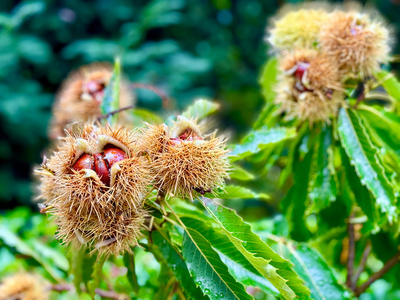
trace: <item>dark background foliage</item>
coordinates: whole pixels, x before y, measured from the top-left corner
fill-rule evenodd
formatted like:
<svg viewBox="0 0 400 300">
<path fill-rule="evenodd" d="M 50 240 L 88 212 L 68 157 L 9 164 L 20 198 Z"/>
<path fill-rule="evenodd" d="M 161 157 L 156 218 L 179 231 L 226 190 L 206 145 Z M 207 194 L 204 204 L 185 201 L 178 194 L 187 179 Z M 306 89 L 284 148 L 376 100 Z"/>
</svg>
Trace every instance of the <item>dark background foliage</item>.
<svg viewBox="0 0 400 300">
<path fill-rule="evenodd" d="M 268 50 L 263 41 L 266 22 L 285 1 L 218 0 L 210 1 L 179 0 L 139 1 L 122 0 L 110 1 L 105 0 L 91 1 L 12 1 L 3 0 L 0 4 L 0 195 L 1 208 L 12 208 L 22 204 L 30 205 L 33 192 L 31 176 L 33 165 L 40 163 L 42 153 L 48 144 L 46 132 L 53 100 L 59 85 L 70 71 L 82 65 L 96 61 L 112 61 L 117 56 L 121 57 L 125 75 L 133 82 L 156 85 L 175 99 L 174 112 L 182 111 L 194 98 L 204 97 L 214 99 L 222 104 L 218 117 L 220 128 L 231 133 L 232 141 L 245 134 L 258 114 L 263 102 L 257 81 L 262 64 L 266 61 Z M 376 1 L 371 1 L 393 26 L 395 32 L 400 32 L 400 5 L 394 1 Z M 137 91 L 138 106 L 158 111 L 164 115 L 159 98 L 147 91 Z M 394 53 L 398 53 L 399 48 L 396 44 Z"/>
</svg>

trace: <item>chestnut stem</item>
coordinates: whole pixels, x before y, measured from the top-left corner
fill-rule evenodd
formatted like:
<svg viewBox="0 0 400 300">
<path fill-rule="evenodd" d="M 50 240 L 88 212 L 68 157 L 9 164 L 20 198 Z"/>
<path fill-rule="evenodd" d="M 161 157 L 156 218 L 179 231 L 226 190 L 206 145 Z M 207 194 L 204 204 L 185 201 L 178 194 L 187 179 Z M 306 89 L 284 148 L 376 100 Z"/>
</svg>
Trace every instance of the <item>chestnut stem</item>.
<svg viewBox="0 0 400 300">
<path fill-rule="evenodd" d="M 129 105 L 131 106 L 124 107 L 117 110 L 112 111 L 104 115 L 99 116 L 97 119 L 99 121 L 101 121 L 103 119 L 109 118 L 108 117 L 123 111 L 135 108 L 135 105 Z"/>
<path fill-rule="evenodd" d="M 153 92 L 158 95 L 161 99 L 162 101 L 162 105 L 164 108 L 168 108 L 170 104 L 169 98 L 166 94 L 156 87 L 152 85 L 145 84 L 139 83 L 135 83 L 130 86 L 134 89 L 146 89 Z"/>
<path fill-rule="evenodd" d="M 360 276 L 364 270 L 367 259 L 370 253 L 372 248 L 371 243 L 372 242 L 368 241 L 363 252 L 359 267 L 358 268 L 356 273 L 352 281 L 352 285 L 351 289 L 354 290 L 356 290 L 357 284 L 358 281 Z"/>
<path fill-rule="evenodd" d="M 372 284 L 377 280 L 381 278 L 385 274 L 394 266 L 400 261 L 400 252 L 399 250 L 392 258 L 387 261 L 381 269 L 372 275 L 371 276 L 367 281 L 358 288 L 356 289 L 355 294 L 357 297 L 361 294 Z"/>
<path fill-rule="evenodd" d="M 111 290 L 104 290 L 97 288 L 96 287 L 95 292 L 96 294 L 104 298 L 119 300 L 120 299 L 125 299 L 124 295 L 123 295 Z M 50 286 L 49 285 L 49 290 L 50 290 L 57 292 L 71 291 L 75 288 L 70 284 L 62 283 L 64 284 L 54 284 Z"/>
<path fill-rule="evenodd" d="M 352 285 L 352 278 L 354 269 L 355 249 L 355 234 L 354 225 L 351 221 L 351 220 L 354 216 L 354 214 L 351 214 L 350 218 L 348 220 L 348 229 L 349 241 L 348 250 L 347 271 L 347 275 L 346 284 L 350 289 Z"/>
<path fill-rule="evenodd" d="M 121 300 L 119 299 L 124 299 L 123 296 L 123 295 L 116 293 L 118 292 L 113 291 L 101 290 L 103 289 L 96 288 L 95 291 L 96 294 L 104 298 L 110 299 Z"/>
</svg>

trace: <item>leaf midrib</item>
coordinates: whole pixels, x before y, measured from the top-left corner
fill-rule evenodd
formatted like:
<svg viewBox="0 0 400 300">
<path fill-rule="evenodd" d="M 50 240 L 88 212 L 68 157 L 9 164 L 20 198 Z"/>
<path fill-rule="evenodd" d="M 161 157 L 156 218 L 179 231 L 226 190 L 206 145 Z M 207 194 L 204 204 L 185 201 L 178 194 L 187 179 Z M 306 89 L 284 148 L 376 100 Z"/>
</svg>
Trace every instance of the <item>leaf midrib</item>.
<svg viewBox="0 0 400 300">
<path fill-rule="evenodd" d="M 188 235 L 190 238 L 193 244 L 198 250 L 202 255 L 205 260 L 206 260 L 208 264 L 217 275 L 220 279 L 221 281 L 225 283 L 225 285 L 231 292 L 236 298 L 240 300 L 236 294 L 230 287 L 226 282 L 226 281 L 222 279 L 222 278 L 219 274 L 215 269 L 201 249 L 197 246 L 197 244 L 193 239 L 192 235 L 190 234 L 188 229 L 185 226 L 185 230 Z M 202 235 L 194 229 L 190 228 L 190 230 L 192 230 L 196 232 L 197 234 Z M 212 248 L 211 245 L 210 247 Z"/>
<path fill-rule="evenodd" d="M 326 300 L 325 296 L 322 293 L 322 292 L 312 276 L 311 275 L 307 267 L 304 262 L 299 255 L 295 252 L 293 247 L 291 244 L 287 244 L 287 248 L 288 248 L 290 252 L 295 258 L 299 263 L 305 272 L 312 283 L 314 287 L 322 299 Z"/>
</svg>

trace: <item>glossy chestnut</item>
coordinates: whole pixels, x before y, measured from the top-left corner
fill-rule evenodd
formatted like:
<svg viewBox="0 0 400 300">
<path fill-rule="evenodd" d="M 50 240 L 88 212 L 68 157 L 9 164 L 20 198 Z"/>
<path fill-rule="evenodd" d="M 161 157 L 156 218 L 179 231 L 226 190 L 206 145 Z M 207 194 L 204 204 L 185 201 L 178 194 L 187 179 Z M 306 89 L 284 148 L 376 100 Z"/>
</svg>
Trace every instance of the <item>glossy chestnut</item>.
<svg viewBox="0 0 400 300">
<path fill-rule="evenodd" d="M 111 147 L 106 149 L 101 153 L 97 153 L 92 155 L 87 154 L 83 154 L 75 163 L 72 168 L 74 170 L 79 171 L 83 169 L 90 169 L 95 171 L 103 183 L 108 186 L 110 185 L 110 179 L 111 167 L 116 163 L 122 160 L 127 158 L 126 153 L 122 150 L 118 148 Z"/>
</svg>

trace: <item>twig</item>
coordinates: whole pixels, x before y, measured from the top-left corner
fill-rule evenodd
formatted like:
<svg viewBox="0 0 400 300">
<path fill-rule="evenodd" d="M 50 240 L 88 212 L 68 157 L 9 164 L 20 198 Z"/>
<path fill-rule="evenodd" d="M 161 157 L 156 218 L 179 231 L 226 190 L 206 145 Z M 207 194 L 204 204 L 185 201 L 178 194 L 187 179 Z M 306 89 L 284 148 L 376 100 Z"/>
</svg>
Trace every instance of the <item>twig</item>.
<svg viewBox="0 0 400 300">
<path fill-rule="evenodd" d="M 355 249 L 355 239 L 354 224 L 352 224 L 351 219 L 355 216 L 352 213 L 348 221 L 348 232 L 349 240 L 348 251 L 347 270 L 347 274 L 346 285 L 351 288 L 352 284 L 352 278 L 354 269 Z"/>
<path fill-rule="evenodd" d="M 156 200 L 159 202 L 160 206 L 161 209 L 164 216 L 168 214 L 167 213 L 164 205 L 165 201 L 166 203 L 165 198 L 165 193 L 160 190 L 159 190 L 157 194 L 157 196 Z"/>
<path fill-rule="evenodd" d="M 100 296 L 105 298 L 119 300 L 124 299 L 128 299 L 125 294 L 120 294 L 116 292 L 111 290 L 109 291 L 96 288 L 95 293 Z M 48 289 L 53 291 L 58 292 L 70 291 L 74 289 L 73 285 L 64 283 L 65 284 L 55 284 L 48 287 Z"/>
<path fill-rule="evenodd" d="M 158 95 L 161 99 L 162 101 L 162 105 L 164 108 L 168 108 L 170 103 L 169 99 L 167 95 L 157 88 L 151 85 L 142 84 L 140 83 L 135 83 L 137 84 L 133 84 L 130 86 L 134 89 L 140 88 L 149 90 L 153 92 Z M 135 105 L 130 105 L 110 112 L 104 115 L 99 116 L 97 119 L 99 122 L 100 120 L 108 118 L 108 117 L 126 110 L 132 109 L 136 107 Z"/>
<path fill-rule="evenodd" d="M 355 275 L 352 281 L 352 285 L 351 288 L 353 291 L 356 290 L 358 279 L 359 281 L 360 276 L 364 270 L 367 259 L 370 253 L 372 248 L 371 246 L 371 242 L 369 240 L 363 252 L 361 260 L 359 266 Z"/>
<path fill-rule="evenodd" d="M 134 89 L 146 89 L 151 91 L 158 95 L 161 99 L 162 101 L 162 105 L 164 108 L 168 108 L 170 104 L 169 97 L 163 92 L 159 89 L 154 86 L 145 84 L 137 83 L 133 84 L 130 86 Z"/>
<path fill-rule="evenodd" d="M 171 219 L 165 215 L 162 217 L 167 221 L 174 225 L 180 226 L 179 225 L 181 224 L 179 224 L 175 221 Z"/>
<path fill-rule="evenodd" d="M 127 276 L 130 276 L 131 280 L 130 280 L 133 285 L 133 289 L 136 295 L 137 293 L 138 295 L 140 287 L 138 283 L 138 280 L 137 275 L 135 269 L 135 261 L 134 254 L 127 254 L 128 256 L 129 266 L 132 271 L 131 274 L 130 274 L 129 270 Z"/>
<path fill-rule="evenodd" d="M 117 110 L 112 111 L 104 115 L 99 116 L 97 119 L 99 121 L 101 121 L 103 119 L 109 118 L 108 117 L 121 112 L 125 110 L 131 109 L 135 108 L 135 105 L 131 105 L 129 106 L 128 106 L 121 108 Z"/>
<path fill-rule="evenodd" d="M 377 280 L 379 279 L 385 274 L 394 266 L 400 261 L 400 252 L 399 250 L 392 258 L 387 261 L 381 269 L 372 275 L 371 276 L 367 281 L 358 288 L 356 289 L 355 294 L 357 297 L 361 294 L 373 283 Z"/>
<path fill-rule="evenodd" d="M 359 104 L 365 99 L 365 86 L 364 82 L 360 82 L 356 88 L 355 93 L 359 95 L 357 97 L 357 101 L 356 104 L 351 108 L 356 109 Z"/>
<path fill-rule="evenodd" d="M 119 300 L 123 299 L 127 299 L 127 297 L 123 297 L 125 296 L 114 291 L 108 291 L 97 288 L 96 287 L 95 292 L 96 294 L 100 296 L 105 298 Z"/>
<path fill-rule="evenodd" d="M 54 284 L 48 287 L 48 289 L 54 291 L 58 292 L 69 291 L 73 289 L 73 287 L 69 284 L 66 283 L 62 284 Z"/>
</svg>

